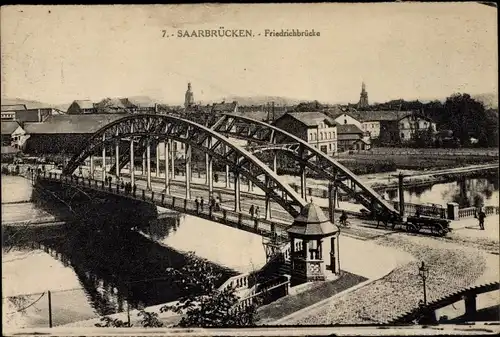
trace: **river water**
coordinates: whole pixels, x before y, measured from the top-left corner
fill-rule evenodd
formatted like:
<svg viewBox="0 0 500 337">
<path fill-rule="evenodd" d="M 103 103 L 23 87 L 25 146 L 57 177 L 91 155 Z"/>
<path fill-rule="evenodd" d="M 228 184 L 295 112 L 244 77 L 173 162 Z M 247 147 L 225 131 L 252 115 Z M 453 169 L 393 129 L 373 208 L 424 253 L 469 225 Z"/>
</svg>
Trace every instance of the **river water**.
<svg viewBox="0 0 500 337">
<path fill-rule="evenodd" d="M 38 228 L 35 233 L 28 234 L 20 241 L 3 247 L 2 261 L 3 297 L 3 306 L 8 315 L 3 317 L 12 325 L 30 327 L 48 327 L 48 307 L 47 290 L 51 290 L 53 325 L 59 325 L 123 311 L 128 307 L 149 306 L 174 301 L 180 293 L 165 270 L 169 267 L 180 268 L 185 262 L 183 252 L 193 251 L 196 255 L 212 261 L 215 269 L 221 274 L 220 283 L 232 275 L 259 269 L 266 261 L 261 237 L 240 230 L 197 218 L 172 214 L 164 218 L 153 221 L 141 233 L 127 230 L 109 232 L 101 231 L 89 231 L 81 226 L 57 226 Z M 449 201 L 456 201 L 463 205 L 482 203 L 486 205 L 498 205 L 498 177 L 479 179 L 467 179 L 463 185 L 456 182 L 445 183 L 423 188 L 413 188 L 405 191 L 405 201 L 417 203 L 433 203 L 444 204 Z M 30 181 L 20 177 L 2 176 L 2 218 L 10 217 L 14 219 L 24 216 L 35 218 L 44 215 L 44 211 L 29 203 L 11 204 L 28 200 L 31 195 Z M 390 198 L 397 201 L 397 192 L 387 191 Z"/>
<path fill-rule="evenodd" d="M 182 293 L 175 287 L 174 278 L 165 271 L 170 267 L 178 269 L 184 265 L 186 252 L 193 252 L 198 256 L 210 261 L 219 276 L 219 285 L 231 276 L 259 269 L 265 262 L 265 254 L 260 236 L 194 217 L 175 214 L 163 214 L 162 218 L 151 222 L 139 232 L 127 230 L 99 231 L 90 231 L 79 225 L 42 226 L 22 232 L 22 240 L 11 240 L 12 244 L 3 244 L 2 264 L 3 292 L 3 311 L 9 313 L 4 318 L 11 326 L 26 327 L 48 327 L 48 297 L 46 291 L 51 290 L 53 325 L 59 325 L 125 311 L 128 305 L 132 308 L 152 306 L 173 301 Z M 2 219 L 14 221 L 32 219 L 46 215 L 45 211 L 37 208 L 33 203 L 14 203 L 25 201 L 31 194 L 31 184 L 22 177 L 2 176 Z M 16 312 L 26 306 L 30 306 L 26 311 Z"/>
</svg>

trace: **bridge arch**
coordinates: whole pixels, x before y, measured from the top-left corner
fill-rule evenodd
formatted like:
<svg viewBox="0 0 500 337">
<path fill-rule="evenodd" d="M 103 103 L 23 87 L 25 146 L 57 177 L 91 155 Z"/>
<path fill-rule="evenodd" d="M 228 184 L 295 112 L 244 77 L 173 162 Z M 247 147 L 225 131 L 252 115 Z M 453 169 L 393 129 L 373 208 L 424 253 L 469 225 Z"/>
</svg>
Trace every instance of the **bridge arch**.
<svg viewBox="0 0 500 337">
<path fill-rule="evenodd" d="M 228 165 L 237 176 L 243 176 L 265 192 L 266 197 L 274 201 L 294 217 L 298 215 L 301 209 L 306 205 L 306 201 L 301 197 L 271 169 L 254 155 L 245 149 L 232 143 L 228 138 L 211 129 L 189 120 L 169 115 L 145 114 L 129 115 L 115 121 L 103 127 L 92 135 L 84 148 L 70 160 L 63 170 L 63 175 L 70 175 L 90 156 L 105 148 L 114 144 L 118 141 L 137 142 L 142 147 L 152 140 L 157 141 L 164 141 L 171 140 L 181 142 L 199 150 L 223 164 Z M 120 169 L 130 161 L 130 157 L 125 154 L 120 157 Z"/>
<path fill-rule="evenodd" d="M 248 146 L 249 151 L 255 154 L 261 152 L 271 151 L 283 153 L 292 158 L 301 167 L 302 197 L 305 198 L 305 167 L 309 168 L 321 177 L 335 183 L 339 188 L 354 196 L 359 202 L 369 209 L 375 208 L 394 214 L 400 214 L 395 208 L 375 191 L 364 183 L 351 171 L 340 163 L 303 140 L 277 127 L 261 121 L 235 114 L 224 114 L 211 128 L 219 133 L 231 137 L 248 141 L 252 145 Z M 351 181 L 351 187 L 343 181 L 345 180 Z"/>
</svg>

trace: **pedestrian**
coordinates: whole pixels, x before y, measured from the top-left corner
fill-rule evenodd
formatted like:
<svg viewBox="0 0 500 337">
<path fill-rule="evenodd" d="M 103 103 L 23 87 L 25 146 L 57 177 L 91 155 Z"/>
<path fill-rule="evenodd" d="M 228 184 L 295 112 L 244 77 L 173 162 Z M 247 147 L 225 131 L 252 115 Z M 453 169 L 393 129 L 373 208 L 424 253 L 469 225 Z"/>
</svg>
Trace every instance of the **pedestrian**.
<svg viewBox="0 0 500 337">
<path fill-rule="evenodd" d="M 216 202 L 215 211 L 220 211 L 221 209 L 220 200 L 218 196 L 216 199 Z"/>
<path fill-rule="evenodd" d="M 121 189 L 125 189 L 125 184 L 123 180 L 121 180 Z"/>
<path fill-rule="evenodd" d="M 201 209 L 202 213 L 204 209 L 204 200 L 202 196 L 200 202 Z"/>
<path fill-rule="evenodd" d="M 250 207 L 249 212 L 251 216 L 252 219 L 254 216 L 255 209 L 253 203 Z"/>
<path fill-rule="evenodd" d="M 199 213 L 199 210 L 200 202 L 198 197 L 197 196 L 195 200 L 196 208 L 196 212 Z"/>
<path fill-rule="evenodd" d="M 136 195 L 136 191 L 137 187 L 135 183 L 134 182 L 133 189 L 133 195 L 135 196 Z"/>
<path fill-rule="evenodd" d="M 260 212 L 259 207 L 258 205 L 255 209 L 255 217 L 258 218 L 260 217 Z"/>
<path fill-rule="evenodd" d="M 481 230 L 484 230 L 484 220 L 486 216 L 486 215 L 482 208 L 479 211 L 478 215 L 479 225 Z"/>
</svg>

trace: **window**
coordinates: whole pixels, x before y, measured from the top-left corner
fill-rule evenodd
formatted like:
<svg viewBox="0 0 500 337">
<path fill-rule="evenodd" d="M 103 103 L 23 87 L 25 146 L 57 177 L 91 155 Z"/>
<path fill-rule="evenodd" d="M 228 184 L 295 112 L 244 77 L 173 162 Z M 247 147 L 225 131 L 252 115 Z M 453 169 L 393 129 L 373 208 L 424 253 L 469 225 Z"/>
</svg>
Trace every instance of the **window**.
<svg viewBox="0 0 500 337">
<path fill-rule="evenodd" d="M 400 126 L 400 128 L 404 129 L 405 128 L 405 124 L 403 123 L 401 123 Z"/>
<path fill-rule="evenodd" d="M 332 144 L 330 142 L 329 147 L 330 152 L 332 149 Z"/>
<path fill-rule="evenodd" d="M 329 139 L 332 139 L 332 132 L 329 132 Z"/>
<path fill-rule="evenodd" d="M 323 140 L 323 132 L 320 132 L 320 140 Z"/>
<path fill-rule="evenodd" d="M 404 133 L 401 133 L 401 138 L 404 139 L 405 137 L 404 138 Z"/>
<path fill-rule="evenodd" d="M 344 119 L 344 124 L 347 124 L 347 119 Z"/>
</svg>

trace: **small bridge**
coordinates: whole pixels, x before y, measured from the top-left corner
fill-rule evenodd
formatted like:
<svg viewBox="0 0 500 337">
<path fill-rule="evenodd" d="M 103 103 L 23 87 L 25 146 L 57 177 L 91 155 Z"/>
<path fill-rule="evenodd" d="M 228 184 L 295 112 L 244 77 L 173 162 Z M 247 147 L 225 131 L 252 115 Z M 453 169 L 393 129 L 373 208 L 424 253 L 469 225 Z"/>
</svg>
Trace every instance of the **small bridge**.
<svg viewBox="0 0 500 337">
<path fill-rule="evenodd" d="M 436 311 L 460 301 L 465 301 L 465 314 L 463 318 L 464 322 L 473 318 L 477 313 L 477 306 L 476 299 L 478 295 L 495 291 L 498 292 L 500 289 L 500 282 L 495 282 L 493 283 L 486 284 L 479 286 L 474 286 L 451 294 L 431 302 L 426 305 L 405 313 L 392 321 L 388 324 L 407 324 L 412 323 L 421 324 L 430 323 L 430 324 L 438 322 L 438 317 L 436 317 Z"/>
</svg>

